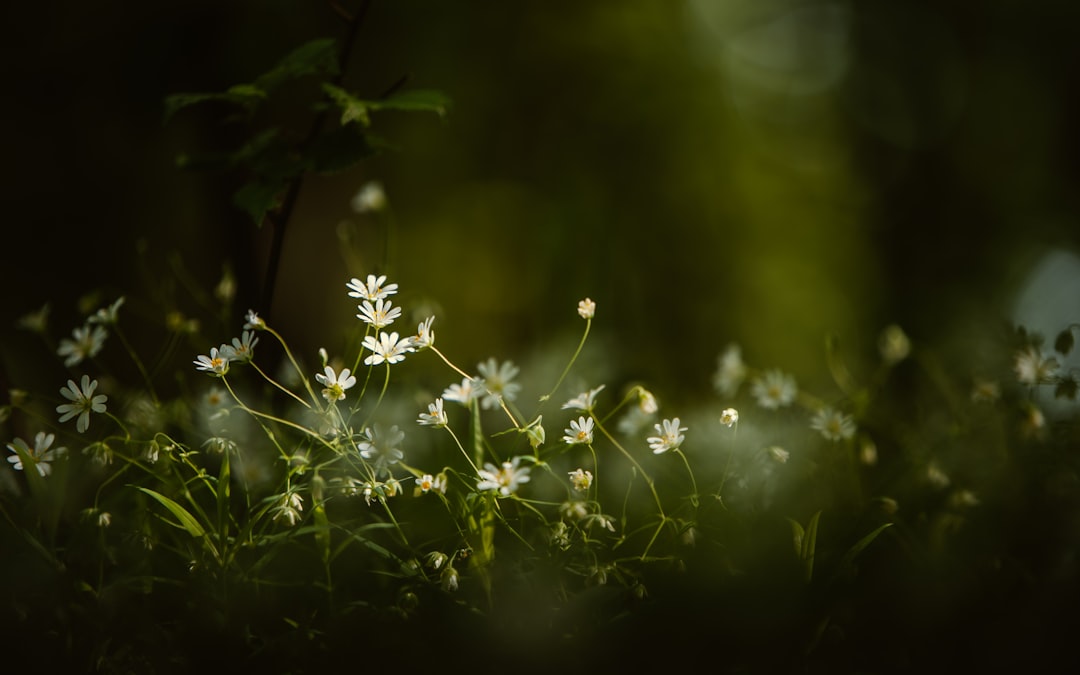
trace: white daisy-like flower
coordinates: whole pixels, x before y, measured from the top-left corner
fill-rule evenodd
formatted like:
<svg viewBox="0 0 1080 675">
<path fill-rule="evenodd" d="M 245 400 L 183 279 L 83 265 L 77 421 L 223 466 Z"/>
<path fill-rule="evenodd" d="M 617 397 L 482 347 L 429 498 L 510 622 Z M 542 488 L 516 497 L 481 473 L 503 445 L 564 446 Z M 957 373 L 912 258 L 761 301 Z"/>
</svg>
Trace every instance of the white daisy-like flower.
<svg viewBox="0 0 1080 675">
<path fill-rule="evenodd" d="M 738 411 L 733 408 L 728 408 L 723 410 L 720 416 L 720 422 L 726 426 L 731 427 L 738 422 L 739 416 Z"/>
<path fill-rule="evenodd" d="M 723 396 L 727 398 L 734 397 L 748 373 L 748 369 L 741 357 L 741 349 L 738 344 L 732 343 L 725 347 L 724 351 L 718 356 L 718 367 L 713 377 L 713 384 L 716 390 Z"/>
<path fill-rule="evenodd" d="M 414 495 L 425 494 L 433 490 L 445 494 L 447 485 L 446 475 L 441 473 L 434 477 L 429 473 L 415 479 L 416 485 L 414 491 Z"/>
<path fill-rule="evenodd" d="M 564 430 L 564 434 L 563 441 L 568 444 L 591 444 L 593 440 L 594 420 L 590 417 L 581 416 L 576 420 L 570 420 L 570 427 Z"/>
<path fill-rule="evenodd" d="M 512 381 L 520 369 L 509 360 L 500 364 L 493 358 L 489 358 L 487 361 L 478 365 L 478 370 L 482 378 L 481 383 L 484 393 L 481 405 L 484 409 L 492 409 L 500 407 L 502 401 L 514 401 L 522 386 Z"/>
<path fill-rule="evenodd" d="M 447 426 L 448 422 L 447 414 L 444 410 L 444 403 L 442 398 L 437 398 L 434 402 L 428 405 L 428 412 L 420 414 L 417 421 L 420 425 L 439 427 L 439 428 Z"/>
<path fill-rule="evenodd" d="M 591 412 L 595 405 L 595 396 L 606 387 L 603 384 L 598 387 L 589 391 L 580 394 L 576 397 L 568 401 L 562 405 L 562 409 L 573 409 Z"/>
<path fill-rule="evenodd" d="M 686 431 L 687 427 L 680 427 L 680 418 L 674 418 L 672 419 L 665 419 L 659 424 L 655 424 L 654 427 L 659 435 L 654 437 L 650 437 L 646 439 L 655 454 L 659 454 L 676 449 L 680 446 L 686 437 L 680 432 Z"/>
<path fill-rule="evenodd" d="M 90 316 L 87 320 L 89 324 L 113 325 L 118 322 L 118 311 L 125 301 L 125 297 L 121 296 L 113 303 L 107 307 L 98 309 L 95 314 Z"/>
<path fill-rule="evenodd" d="M 596 303 L 589 298 L 585 298 L 579 302 L 577 310 L 580 316 L 585 319 L 590 319 L 594 317 L 596 308 Z"/>
<path fill-rule="evenodd" d="M 397 293 L 398 287 L 397 283 L 386 284 L 387 277 L 383 275 L 378 276 L 369 274 L 364 282 L 357 278 L 353 278 L 346 284 L 350 291 L 348 295 L 355 298 L 363 298 L 369 301 L 375 302 L 381 299 L 385 299 L 391 295 Z"/>
<path fill-rule="evenodd" d="M 242 362 L 249 362 L 253 357 L 253 350 L 258 341 L 258 339 L 251 330 L 243 330 L 241 338 L 232 338 L 231 355 L 231 360 Z"/>
<path fill-rule="evenodd" d="M 24 470 L 24 464 L 18 452 L 20 450 L 29 457 L 40 476 L 45 477 L 51 474 L 52 469 L 50 462 L 54 461 L 68 452 L 65 447 L 51 448 L 56 435 L 38 431 L 35 437 L 34 447 L 30 448 L 22 438 L 16 437 L 12 443 L 7 444 L 7 448 L 14 454 L 7 458 L 15 470 Z"/>
<path fill-rule="evenodd" d="M 417 333 L 411 337 L 411 343 L 414 350 L 419 351 L 434 345 L 434 333 L 431 326 L 435 316 L 431 316 L 418 324 Z"/>
<path fill-rule="evenodd" d="M 64 365 L 71 367 L 97 355 L 103 347 L 107 334 L 106 330 L 100 325 L 91 327 L 88 325 L 75 328 L 71 339 L 62 339 L 57 350 L 59 356 L 65 357 Z"/>
<path fill-rule="evenodd" d="M 93 395 L 98 385 L 98 380 L 91 381 L 88 375 L 82 375 L 81 386 L 77 386 L 73 380 L 68 380 L 67 386 L 60 390 L 60 394 L 72 402 L 56 406 L 56 412 L 62 414 L 58 421 L 62 423 L 72 418 L 78 416 L 76 428 L 81 434 L 88 429 L 91 412 L 100 413 L 106 412 L 107 395 Z"/>
<path fill-rule="evenodd" d="M 402 459 L 405 455 L 398 447 L 406 435 L 396 425 L 390 427 L 389 431 L 383 432 L 379 425 L 364 429 L 363 438 L 358 444 L 358 448 L 362 457 L 374 463 L 377 473 L 389 473 L 389 467 Z"/>
<path fill-rule="evenodd" d="M 767 371 L 753 382 L 751 392 L 755 397 L 759 405 L 768 409 L 776 409 L 789 405 L 794 402 L 798 391 L 794 377 L 774 369 Z"/>
<path fill-rule="evenodd" d="M 315 379 L 326 387 L 322 390 L 323 397 L 330 403 L 345 399 L 345 391 L 355 385 L 357 381 L 348 368 L 343 369 L 340 373 L 335 374 L 334 370 L 331 366 L 327 366 L 323 369 L 325 374 L 316 374 Z"/>
<path fill-rule="evenodd" d="M 197 360 L 193 361 L 199 371 L 203 371 L 211 374 L 220 376 L 226 374 L 228 370 L 231 354 L 231 348 L 227 348 L 225 352 L 218 348 L 211 348 L 209 356 L 203 355 L 198 355 Z"/>
<path fill-rule="evenodd" d="M 485 468 L 479 471 L 480 480 L 477 485 L 479 491 L 495 490 L 503 497 L 509 496 L 517 491 L 520 485 L 529 481 L 530 468 L 520 466 L 521 457 L 515 457 L 511 461 L 503 462 L 499 468 L 490 463 L 485 463 Z"/>
<path fill-rule="evenodd" d="M 576 490 L 580 492 L 584 492 L 588 490 L 592 483 L 593 476 L 590 471 L 579 468 L 574 471 L 568 472 L 572 486 Z"/>
<path fill-rule="evenodd" d="M 253 330 L 266 330 L 266 324 L 264 320 L 258 316 L 255 311 L 249 309 L 245 317 L 245 323 L 243 327 L 244 329 Z"/>
<path fill-rule="evenodd" d="M 443 393 L 442 398 L 449 401 L 453 401 L 458 403 L 467 408 L 472 401 L 476 400 L 482 393 L 482 388 L 477 380 L 470 378 L 464 378 L 460 385 L 456 384 L 451 384 Z"/>
<path fill-rule="evenodd" d="M 388 202 L 385 191 L 380 181 L 370 181 L 365 183 L 351 200 L 351 206 L 356 213 L 361 214 L 380 211 L 386 208 Z"/>
<path fill-rule="evenodd" d="M 365 337 L 362 346 L 374 353 L 364 359 L 365 365 L 378 365 L 384 362 L 392 364 L 402 361 L 411 350 L 411 343 L 408 338 L 401 340 L 397 332 L 390 333 L 382 332 L 377 337 L 369 335 Z"/>
<path fill-rule="evenodd" d="M 368 324 L 372 325 L 377 329 L 381 329 L 389 325 L 396 319 L 400 317 L 402 312 L 401 308 L 397 307 L 393 307 L 391 301 L 380 299 L 375 300 L 374 306 L 371 301 L 365 300 L 357 307 L 360 311 L 356 316 Z"/>
<path fill-rule="evenodd" d="M 837 441 L 853 437 L 856 429 L 856 425 L 852 417 L 828 407 L 824 407 L 815 414 L 810 423 L 811 428 L 818 431 L 828 440 Z"/>
<path fill-rule="evenodd" d="M 1033 386 L 1045 382 L 1056 374 L 1059 367 L 1058 361 L 1053 357 L 1042 354 L 1037 347 L 1030 346 L 1014 355 L 1014 370 L 1020 383 L 1026 385 Z"/>
</svg>

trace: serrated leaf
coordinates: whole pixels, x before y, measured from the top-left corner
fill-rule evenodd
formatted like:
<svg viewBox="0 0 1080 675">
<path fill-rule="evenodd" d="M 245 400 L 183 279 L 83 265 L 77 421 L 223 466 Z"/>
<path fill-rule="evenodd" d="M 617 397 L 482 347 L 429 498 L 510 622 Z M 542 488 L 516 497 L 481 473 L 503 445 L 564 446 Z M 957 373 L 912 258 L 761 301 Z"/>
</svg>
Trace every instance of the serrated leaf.
<svg viewBox="0 0 1080 675">
<path fill-rule="evenodd" d="M 310 75 L 337 75 L 339 70 L 336 40 L 329 38 L 321 38 L 309 42 L 297 48 L 282 58 L 274 68 L 256 79 L 255 86 L 269 92 L 286 81 Z"/>
<path fill-rule="evenodd" d="M 1066 329 L 1059 333 L 1055 340 L 1054 349 L 1063 356 L 1068 354 L 1074 346 L 1074 340 L 1071 328 L 1070 329 Z"/>
</svg>

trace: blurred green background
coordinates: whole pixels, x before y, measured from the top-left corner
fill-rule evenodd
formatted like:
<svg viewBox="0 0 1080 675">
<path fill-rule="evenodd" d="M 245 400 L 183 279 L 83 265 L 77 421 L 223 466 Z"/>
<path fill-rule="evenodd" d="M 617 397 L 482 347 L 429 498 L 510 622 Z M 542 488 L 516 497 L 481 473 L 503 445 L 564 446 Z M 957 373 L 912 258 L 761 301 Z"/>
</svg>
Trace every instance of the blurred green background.
<svg viewBox="0 0 1080 675">
<path fill-rule="evenodd" d="M 248 305 L 272 319 L 302 353 L 337 347 L 355 312 L 343 289 L 347 278 L 385 270 L 408 292 L 401 300 L 438 307 L 437 331 L 442 349 L 465 365 L 493 356 L 524 361 L 531 352 L 577 339 L 576 301 L 588 295 L 599 303 L 594 343 L 622 376 L 654 383 L 669 400 L 706 391 L 718 351 L 729 341 L 740 342 L 749 361 L 786 369 L 809 387 L 824 381 L 823 336 L 834 332 L 853 353 L 872 354 L 880 328 L 897 321 L 922 345 L 1016 314 L 1013 301 L 1046 253 L 1057 251 L 1061 269 L 1050 288 L 1075 287 L 1078 79 L 1077 7 L 1064 3 L 857 2 L 670 0 L 611 2 L 370 2 L 347 67 L 344 86 L 371 99 L 406 78 L 405 87 L 441 89 L 454 101 L 450 115 L 380 114 L 372 129 L 398 146 L 345 173 L 306 181 L 287 233 L 273 306 L 260 306 L 271 227 L 257 229 L 230 202 L 237 178 L 177 169 L 178 154 L 227 149 L 239 141 L 213 106 L 191 109 L 162 124 L 162 99 L 181 91 L 213 91 L 250 81 L 307 39 L 344 36 L 344 25 L 326 3 L 273 0 L 222 2 L 161 0 L 149 3 L 8 3 L 4 110 L 4 331 L 7 368 L 20 371 L 23 336 L 11 332 L 14 318 L 51 300 L 57 331 L 77 325 L 76 298 L 94 288 L 134 297 L 145 284 L 136 262 L 185 293 L 171 256 L 177 255 L 196 286 L 211 289 L 228 263 L 239 275 L 238 329 Z M 384 183 L 397 232 L 389 261 L 378 221 L 350 210 L 351 196 L 369 179 Z M 337 234 L 343 228 L 356 234 L 358 246 L 344 249 Z"/>
</svg>

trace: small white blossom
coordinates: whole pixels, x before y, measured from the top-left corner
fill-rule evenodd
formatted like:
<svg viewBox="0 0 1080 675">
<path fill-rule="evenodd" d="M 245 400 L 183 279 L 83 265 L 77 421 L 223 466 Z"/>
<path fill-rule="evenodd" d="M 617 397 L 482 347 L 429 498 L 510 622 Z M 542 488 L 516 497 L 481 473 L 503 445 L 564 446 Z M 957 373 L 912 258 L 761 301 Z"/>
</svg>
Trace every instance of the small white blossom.
<svg viewBox="0 0 1080 675">
<path fill-rule="evenodd" d="M 811 420 L 810 427 L 818 431 L 828 440 L 837 441 L 852 438 L 857 428 L 852 417 L 828 407 L 819 410 Z"/>
<path fill-rule="evenodd" d="M 249 362 L 253 357 L 253 350 L 258 341 L 258 339 L 251 330 L 243 330 L 241 338 L 232 338 L 231 355 L 231 360 L 242 362 Z"/>
<path fill-rule="evenodd" d="M 14 454 L 7 458 L 15 470 L 24 470 L 23 460 L 18 453 L 19 449 L 32 460 L 40 476 L 45 477 L 50 475 L 52 470 L 51 463 L 68 452 L 65 447 L 51 448 L 56 435 L 39 432 L 35 435 L 34 447 L 30 448 L 26 442 L 21 438 L 16 437 L 12 443 L 7 444 L 7 448 Z"/>
<path fill-rule="evenodd" d="M 397 283 L 386 284 L 387 277 L 383 275 L 378 276 L 374 275 L 368 275 L 365 282 L 357 278 L 353 278 L 345 285 L 350 289 L 349 296 L 356 298 L 363 298 L 369 301 L 374 302 L 397 293 L 398 287 Z"/>
<path fill-rule="evenodd" d="M 777 409 L 793 403 L 797 394 L 797 387 L 794 377 L 777 370 L 768 370 L 760 377 L 755 379 L 750 390 L 760 406 L 767 409 Z"/>
<path fill-rule="evenodd" d="M 363 433 L 363 440 L 359 442 L 357 446 L 363 459 L 373 462 L 378 473 L 389 473 L 389 467 L 402 459 L 405 455 L 398 447 L 406 435 L 395 424 L 385 433 L 379 426 L 375 426 L 366 428 Z"/>
<path fill-rule="evenodd" d="M 209 356 L 203 355 L 198 355 L 197 360 L 193 361 L 197 368 L 197 370 L 220 376 L 227 373 L 229 366 L 231 348 L 228 352 L 224 353 L 218 348 L 211 348 Z"/>
<path fill-rule="evenodd" d="M 562 409 L 573 409 L 591 412 L 595 405 L 595 398 L 598 393 L 604 389 L 605 385 L 600 385 L 599 387 L 580 394 L 576 397 L 568 401 L 562 405 Z"/>
<path fill-rule="evenodd" d="M 570 420 L 570 427 L 564 430 L 564 434 L 563 441 L 568 444 L 591 444 L 593 440 L 594 421 L 591 417 L 587 418 L 582 416 L 575 420 Z"/>
<path fill-rule="evenodd" d="M 592 483 L 593 476 L 590 471 L 579 468 L 574 471 L 568 472 L 572 486 L 576 491 L 583 492 L 588 490 Z"/>
<path fill-rule="evenodd" d="M 81 434 L 88 429 L 90 412 L 101 413 L 106 412 L 106 406 L 107 396 L 100 394 L 95 396 L 94 392 L 99 384 L 96 380 L 91 381 L 88 375 L 82 375 L 81 386 L 77 386 L 73 380 L 68 380 L 67 386 L 60 390 L 61 395 L 72 402 L 56 406 L 56 412 L 62 414 L 58 421 L 62 423 L 77 416 L 77 429 Z"/>
<path fill-rule="evenodd" d="M 461 384 L 451 384 L 444 392 L 442 397 L 446 400 L 453 401 L 458 403 L 465 407 L 469 406 L 471 402 L 479 397 L 482 391 L 477 380 L 470 378 L 464 378 Z"/>
<path fill-rule="evenodd" d="M 431 326 L 435 316 L 431 316 L 418 324 L 417 333 L 411 339 L 411 343 L 413 348 L 417 351 L 434 346 L 434 333 Z"/>
<path fill-rule="evenodd" d="M 428 412 L 420 414 L 417 421 L 420 425 L 439 427 L 445 427 L 448 423 L 447 415 L 444 409 L 444 403 L 442 398 L 437 398 L 434 402 L 428 405 Z"/>
<path fill-rule="evenodd" d="M 1053 356 L 1045 356 L 1035 346 L 1030 346 L 1014 355 L 1014 370 L 1020 383 L 1026 385 L 1033 386 L 1045 382 L 1056 374 L 1059 367 L 1058 361 Z"/>
<path fill-rule="evenodd" d="M 656 413 L 659 407 L 655 396 L 649 391 L 639 387 L 639 407 L 641 412 L 646 415 L 650 415 Z"/>
<path fill-rule="evenodd" d="M 655 424 L 654 427 L 659 435 L 654 437 L 650 437 L 646 439 L 655 454 L 660 454 L 678 448 L 686 438 L 681 432 L 688 430 L 684 427 L 680 427 L 680 418 L 663 419 L 661 424 Z"/>
<path fill-rule="evenodd" d="M 737 410 L 733 408 L 728 408 L 723 410 L 720 416 L 720 422 L 726 426 L 731 427 L 738 422 L 739 414 Z"/>
<path fill-rule="evenodd" d="M 718 367 L 713 379 L 714 386 L 721 395 L 727 398 L 734 397 L 746 376 L 748 370 L 742 359 L 740 346 L 733 343 L 728 345 L 718 358 Z"/>
<path fill-rule="evenodd" d="M 383 332 L 378 335 L 378 339 L 370 335 L 365 337 L 362 346 L 375 353 L 365 358 L 364 363 L 368 365 L 378 365 L 384 362 L 393 364 L 404 360 L 405 354 L 411 352 L 411 344 L 409 339 L 401 340 L 397 332 L 387 333 Z"/>
<path fill-rule="evenodd" d="M 255 311 L 249 309 L 246 315 L 245 320 L 244 329 L 255 330 L 266 330 L 266 324 L 264 320 L 258 316 Z"/>
<path fill-rule="evenodd" d="M 499 408 L 503 400 L 514 401 L 522 386 L 512 381 L 518 373 L 520 369 L 508 360 L 500 364 L 493 358 L 489 358 L 487 361 L 478 365 L 478 371 L 482 377 L 481 384 L 485 393 L 480 405 L 485 409 Z"/>
<path fill-rule="evenodd" d="M 325 374 L 316 374 L 315 377 L 318 382 L 325 385 L 321 395 L 330 403 L 345 399 L 345 391 L 355 385 L 357 380 L 350 372 L 348 368 L 343 369 L 339 374 L 335 374 L 334 369 L 330 366 L 326 366 L 324 370 Z"/>
<path fill-rule="evenodd" d="M 590 319 L 594 317 L 596 308 L 596 303 L 589 298 L 585 298 L 579 302 L 577 310 L 580 316 L 585 319 Z"/>
<path fill-rule="evenodd" d="M 89 324 L 113 325 L 118 322 L 118 311 L 126 299 L 122 296 L 108 307 L 98 309 L 95 314 L 90 316 L 87 320 Z"/>
<path fill-rule="evenodd" d="M 97 355 L 103 347 L 107 334 L 104 328 L 99 325 L 92 328 L 88 325 L 74 329 L 72 339 L 62 339 L 57 350 L 57 355 L 65 357 L 64 365 L 71 367 Z"/>
<path fill-rule="evenodd" d="M 371 181 L 364 184 L 351 200 L 351 206 L 356 213 L 361 214 L 381 211 L 386 208 L 388 201 L 382 184 L 378 181 Z"/>
<path fill-rule="evenodd" d="M 528 482 L 530 478 L 529 473 L 531 468 L 519 466 L 522 457 L 515 457 L 511 461 L 503 462 L 499 468 L 490 463 L 486 463 L 484 468 L 478 472 L 481 479 L 477 485 L 477 489 L 482 491 L 489 490 L 497 490 L 500 496 L 505 497 L 515 493 L 521 484 Z"/>
<path fill-rule="evenodd" d="M 393 307 L 391 301 L 380 298 L 375 301 L 374 306 L 370 300 L 364 300 L 362 304 L 358 305 L 359 312 L 356 316 L 368 324 L 378 329 L 384 328 L 401 316 L 402 310 L 398 307 Z"/>
</svg>

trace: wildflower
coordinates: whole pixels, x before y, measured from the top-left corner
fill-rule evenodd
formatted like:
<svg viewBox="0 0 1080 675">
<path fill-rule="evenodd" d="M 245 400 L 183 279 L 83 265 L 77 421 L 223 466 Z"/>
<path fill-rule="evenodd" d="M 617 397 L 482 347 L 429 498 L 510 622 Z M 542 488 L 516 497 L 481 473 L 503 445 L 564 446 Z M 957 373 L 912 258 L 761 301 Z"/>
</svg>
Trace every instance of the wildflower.
<svg viewBox="0 0 1080 675">
<path fill-rule="evenodd" d="M 574 471 L 568 473 L 574 489 L 581 492 L 587 491 L 591 485 L 593 476 L 590 471 L 579 468 Z"/>
<path fill-rule="evenodd" d="M 223 437 L 210 437 L 203 444 L 203 446 L 211 451 L 219 453 L 219 454 L 227 452 L 235 452 L 237 448 L 237 444 L 230 439 Z"/>
<path fill-rule="evenodd" d="M 405 354 L 412 350 L 408 339 L 400 340 L 397 332 L 387 333 L 383 332 L 378 335 L 378 341 L 373 335 L 366 336 L 362 346 L 375 353 L 365 358 L 364 363 L 368 365 L 378 365 L 384 362 L 391 364 L 404 360 Z"/>
<path fill-rule="evenodd" d="M 362 457 L 366 460 L 373 461 L 378 473 L 389 473 L 389 467 L 404 458 L 403 452 L 397 447 L 406 436 L 396 425 L 391 427 L 385 434 L 379 426 L 375 425 L 364 429 L 364 440 L 360 441 L 357 446 Z"/>
<path fill-rule="evenodd" d="M 387 279 L 385 275 L 378 276 L 374 275 L 368 275 L 366 279 L 366 283 L 357 278 L 353 278 L 345 285 L 350 289 L 349 296 L 356 298 L 364 298 L 369 301 L 376 301 L 384 299 L 393 294 L 397 293 L 398 285 L 395 283 L 384 285 Z"/>
<path fill-rule="evenodd" d="M 92 461 L 99 466 L 105 466 L 113 463 L 113 451 L 104 441 L 99 441 L 89 445 L 83 449 L 83 454 L 91 457 Z"/>
<path fill-rule="evenodd" d="M 587 418 L 582 416 L 575 420 L 570 420 L 570 427 L 564 430 L 564 434 L 563 441 L 568 444 L 591 444 L 593 440 L 594 421 L 591 417 Z"/>
<path fill-rule="evenodd" d="M 118 322 L 118 311 L 125 301 L 125 297 L 121 296 L 113 303 L 107 307 L 98 309 L 95 314 L 90 316 L 87 320 L 89 324 L 113 325 Z"/>
<path fill-rule="evenodd" d="M 330 403 L 345 399 L 345 391 L 355 385 L 356 381 L 356 377 L 350 374 L 350 369 L 346 368 L 342 370 L 339 374 L 335 374 L 334 369 L 330 366 L 326 366 L 324 370 L 325 374 L 316 374 L 315 377 L 317 381 L 325 385 L 321 395 Z"/>
<path fill-rule="evenodd" d="M 1044 356 L 1036 347 L 1030 346 L 1015 355 L 1014 366 L 1018 381 L 1022 384 L 1033 386 L 1046 381 L 1055 374 L 1059 366 L 1058 361 L 1053 357 Z"/>
<path fill-rule="evenodd" d="M 604 389 L 605 385 L 600 385 L 599 387 L 580 394 L 576 397 L 568 401 L 562 405 L 562 409 L 575 409 L 590 412 L 593 410 L 595 403 L 595 398 L 598 393 Z"/>
<path fill-rule="evenodd" d="M 544 443 L 546 439 L 546 432 L 542 424 L 542 414 L 533 422 L 528 425 L 525 430 L 526 435 L 531 446 L 534 450 Z"/>
<path fill-rule="evenodd" d="M 105 413 L 107 396 L 100 394 L 95 396 L 94 392 L 98 385 L 98 380 L 91 381 L 88 375 L 82 375 L 81 386 L 77 386 L 73 380 L 68 380 L 67 387 L 61 388 L 60 393 L 71 402 L 56 407 L 56 412 L 62 415 L 58 420 L 62 423 L 78 415 L 77 429 L 81 434 L 88 429 L 90 412 Z"/>
<path fill-rule="evenodd" d="M 642 413 L 646 415 L 655 414 L 658 410 L 658 404 L 654 394 L 643 388 L 639 388 L 639 407 Z"/>
<path fill-rule="evenodd" d="M 595 316 L 596 303 L 589 298 L 585 298 L 579 302 L 577 310 L 580 316 L 585 319 L 591 319 Z"/>
<path fill-rule="evenodd" d="M 301 495 L 294 491 L 284 494 L 275 508 L 274 520 L 281 518 L 287 521 L 289 526 L 293 526 L 302 518 L 301 513 L 303 509 L 303 499 Z"/>
<path fill-rule="evenodd" d="M 231 360 L 242 362 L 249 362 L 253 357 L 253 350 L 258 341 L 251 330 L 243 330 L 241 338 L 232 338 L 231 355 Z"/>
<path fill-rule="evenodd" d="M 445 493 L 446 489 L 446 477 L 443 473 L 434 477 L 430 474 L 426 474 L 415 479 L 416 485 L 415 494 L 425 494 L 433 490 L 438 492 Z"/>
<path fill-rule="evenodd" d="M 376 300 L 374 306 L 369 300 L 364 300 L 362 304 L 358 305 L 360 312 L 356 316 L 368 324 L 378 329 L 384 328 L 401 316 L 402 310 L 398 307 L 393 307 L 391 301 L 380 298 Z"/>
<path fill-rule="evenodd" d="M 564 551 L 568 549 L 570 545 L 570 539 L 568 535 L 568 528 L 565 522 L 561 521 L 557 521 L 549 528 L 548 539 L 550 545 Z"/>
<path fill-rule="evenodd" d="M 198 370 L 220 376 L 227 373 L 229 365 L 229 353 L 222 353 L 219 348 L 211 348 L 209 356 L 203 355 L 198 355 L 197 360 L 193 361 Z"/>
<path fill-rule="evenodd" d="M 12 443 L 7 444 L 7 448 L 14 454 L 7 458 L 15 470 L 24 470 L 23 454 L 32 462 L 41 477 L 45 477 L 51 474 L 52 468 L 49 463 L 66 454 L 67 450 L 63 447 L 51 448 L 56 435 L 38 431 L 34 440 L 34 447 L 30 448 L 22 438 L 16 437 Z"/>
<path fill-rule="evenodd" d="M 886 364 L 893 365 L 903 360 L 909 355 L 911 347 L 910 341 L 908 337 L 898 325 L 893 324 L 885 328 L 880 335 L 878 344 L 880 353 Z"/>
<path fill-rule="evenodd" d="M 111 525 L 111 514 L 108 512 L 102 511 L 97 514 L 97 526 L 103 529 Z"/>
<path fill-rule="evenodd" d="M 949 477 L 936 462 L 932 462 L 927 465 L 926 472 L 926 479 L 935 487 L 941 489 L 947 487 L 951 482 Z"/>
<path fill-rule="evenodd" d="M 428 404 L 428 412 L 420 414 L 417 422 L 422 425 L 429 426 L 433 426 L 439 428 L 447 426 L 448 422 L 447 416 L 444 410 L 444 403 L 442 398 L 437 398 L 434 403 Z"/>
<path fill-rule="evenodd" d="M 448 562 L 449 558 L 445 553 L 438 551 L 433 551 L 426 556 L 425 560 L 426 564 L 436 570 L 440 569 L 445 564 Z"/>
<path fill-rule="evenodd" d="M 418 351 L 434 346 L 434 334 L 431 329 L 431 325 L 434 319 L 433 315 L 418 324 L 417 334 L 411 338 L 411 343 L 413 348 Z"/>
<path fill-rule="evenodd" d="M 18 319 L 17 324 L 20 328 L 41 334 L 46 332 L 48 324 L 48 318 L 51 308 L 49 303 L 45 303 L 42 307 L 35 311 L 24 315 Z"/>
<path fill-rule="evenodd" d="M 593 525 L 599 525 L 603 528 L 615 533 L 615 528 L 613 519 L 608 515 L 596 513 L 597 514 L 587 514 L 579 520 L 579 525 L 587 529 L 591 529 Z"/>
<path fill-rule="evenodd" d="M 731 427 L 737 423 L 739 418 L 739 415 L 737 410 L 733 408 L 728 408 L 723 410 L 720 416 L 720 422 L 726 426 Z"/>
<path fill-rule="evenodd" d="M 480 405 L 485 409 L 492 409 L 500 407 L 502 400 L 513 401 L 522 387 L 511 380 L 518 374 L 519 370 L 512 362 L 508 361 L 498 364 L 494 358 L 489 358 L 486 362 L 478 365 L 478 370 L 482 377 L 481 383 L 485 393 Z"/>
<path fill-rule="evenodd" d="M 257 330 L 266 330 L 266 324 L 264 320 L 258 316 L 255 311 L 249 309 L 246 315 L 245 320 L 244 329 Z"/>
<path fill-rule="evenodd" d="M 441 584 L 443 589 L 448 592 L 453 592 L 459 589 L 459 574 L 453 566 L 448 566 L 443 572 L 441 576 Z"/>
<path fill-rule="evenodd" d="M 791 404 L 797 395 L 797 387 L 794 377 L 777 370 L 768 370 L 760 377 L 756 379 L 752 385 L 751 392 L 756 398 L 759 405 L 767 409 L 777 409 Z"/>
<path fill-rule="evenodd" d="M 815 414 L 810 423 L 810 427 L 818 431 L 828 440 L 837 441 L 844 439 L 850 439 L 854 434 L 856 426 L 852 417 L 828 407 L 824 407 Z"/>
<path fill-rule="evenodd" d="M 510 461 L 502 462 L 501 467 L 497 467 L 490 463 L 485 463 L 485 468 L 478 472 L 481 479 L 477 485 L 477 489 L 482 491 L 489 490 L 496 490 L 500 496 L 505 497 L 515 493 L 520 485 L 530 480 L 530 467 L 519 467 L 521 457 L 515 457 Z"/>
<path fill-rule="evenodd" d="M 480 396 L 481 389 L 477 380 L 469 378 L 465 378 L 460 385 L 456 384 L 450 385 L 444 392 L 442 398 L 459 403 L 463 406 L 468 407 L 471 402 Z"/>
<path fill-rule="evenodd" d="M 69 367 L 79 364 L 84 360 L 96 356 L 101 350 L 107 335 L 105 329 L 100 326 L 94 326 L 92 330 L 88 325 L 75 328 L 71 339 L 62 339 L 57 350 L 57 355 L 65 357 L 64 365 Z"/>
<path fill-rule="evenodd" d="M 561 504 L 559 508 L 560 515 L 565 520 L 577 522 L 589 515 L 589 509 L 586 502 L 578 500 L 571 500 Z"/>
<path fill-rule="evenodd" d="M 741 348 L 733 343 L 728 345 L 718 358 L 718 368 L 713 378 L 714 387 L 723 396 L 729 398 L 734 397 L 747 374 L 747 368 L 741 357 Z"/>
<path fill-rule="evenodd" d="M 364 184 L 351 200 L 351 206 L 356 213 L 361 214 L 380 211 L 386 208 L 388 201 L 381 182 L 377 181 L 371 181 Z"/>
<path fill-rule="evenodd" d="M 677 448 L 681 445 L 685 438 L 681 432 L 688 430 L 684 427 L 680 427 L 680 418 L 674 418 L 672 419 L 664 419 L 661 424 L 655 424 L 654 426 L 659 436 L 646 438 L 654 454 L 660 454 Z"/>
<path fill-rule="evenodd" d="M 993 402 L 1000 398 L 1000 388 L 997 382 L 980 378 L 975 378 L 973 384 L 971 394 L 971 398 L 973 402 Z"/>
<path fill-rule="evenodd" d="M 770 446 L 765 451 L 769 454 L 770 458 L 777 462 L 782 464 L 787 462 L 790 457 L 790 453 L 784 449 L 778 446 Z"/>
</svg>

